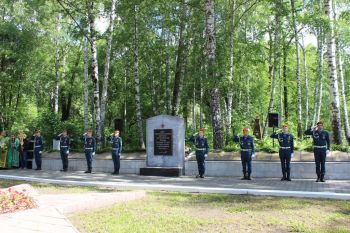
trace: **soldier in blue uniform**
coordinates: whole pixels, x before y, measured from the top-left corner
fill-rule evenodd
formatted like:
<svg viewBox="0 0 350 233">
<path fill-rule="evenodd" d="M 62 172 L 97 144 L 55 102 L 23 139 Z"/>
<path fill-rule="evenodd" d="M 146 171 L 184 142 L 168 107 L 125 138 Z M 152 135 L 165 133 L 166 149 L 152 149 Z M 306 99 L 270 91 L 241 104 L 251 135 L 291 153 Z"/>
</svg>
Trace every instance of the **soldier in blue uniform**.
<svg viewBox="0 0 350 233">
<path fill-rule="evenodd" d="M 314 156 L 315 160 L 316 168 L 317 179 L 316 182 L 325 182 L 324 176 L 325 176 L 326 171 L 325 167 L 326 157 L 329 155 L 330 151 L 330 141 L 328 132 L 323 130 L 323 122 L 319 121 L 316 126 L 313 127 L 305 131 L 305 135 L 311 135 L 313 139 Z"/>
<path fill-rule="evenodd" d="M 235 136 L 233 141 L 240 144 L 241 157 L 243 176 L 242 180 L 251 180 L 252 164 L 252 157 L 255 157 L 255 152 L 254 141 L 253 137 L 249 136 L 249 129 L 244 127 L 243 132 L 243 136 Z"/>
<path fill-rule="evenodd" d="M 70 139 L 67 133 L 67 129 L 64 129 L 63 132 L 56 137 L 56 140 L 60 140 L 60 153 L 63 166 L 63 169 L 59 171 L 66 172 L 68 168 L 68 158 L 70 146 Z"/>
<path fill-rule="evenodd" d="M 87 171 L 84 172 L 87 173 L 91 173 L 92 171 L 92 164 L 93 156 L 95 155 L 96 147 L 96 142 L 94 138 L 92 136 L 92 130 L 90 129 L 88 129 L 85 134 L 81 137 L 81 140 L 84 141 L 84 145 L 85 155 L 87 162 Z"/>
<path fill-rule="evenodd" d="M 198 166 L 198 170 L 199 174 L 195 177 L 198 178 L 204 178 L 205 170 L 205 158 L 207 157 L 209 148 L 207 140 L 204 136 L 204 130 L 202 127 L 200 130 L 199 128 L 199 133 L 192 136 L 191 135 L 190 142 L 192 142 L 196 147 L 196 158 Z"/>
<path fill-rule="evenodd" d="M 294 155 L 294 139 L 292 134 L 288 133 L 288 125 L 284 124 L 282 128 L 282 132 L 278 133 L 277 132 L 272 134 L 270 138 L 278 139 L 279 145 L 280 145 L 279 154 L 281 165 L 283 177 L 282 176 L 281 181 L 291 181 L 290 174 L 290 165 L 291 159 Z"/>
<path fill-rule="evenodd" d="M 113 134 L 108 137 L 107 139 L 112 145 L 112 157 L 114 165 L 114 173 L 113 171 L 112 175 L 117 175 L 119 174 L 120 164 L 120 156 L 122 149 L 122 138 L 119 136 L 120 132 L 119 130 L 115 130 Z"/>
<path fill-rule="evenodd" d="M 35 129 L 34 135 L 33 135 L 31 139 L 34 143 L 34 156 L 36 165 L 36 169 L 34 170 L 41 170 L 42 161 L 42 157 L 43 145 L 43 138 L 42 140 L 40 129 Z"/>
</svg>

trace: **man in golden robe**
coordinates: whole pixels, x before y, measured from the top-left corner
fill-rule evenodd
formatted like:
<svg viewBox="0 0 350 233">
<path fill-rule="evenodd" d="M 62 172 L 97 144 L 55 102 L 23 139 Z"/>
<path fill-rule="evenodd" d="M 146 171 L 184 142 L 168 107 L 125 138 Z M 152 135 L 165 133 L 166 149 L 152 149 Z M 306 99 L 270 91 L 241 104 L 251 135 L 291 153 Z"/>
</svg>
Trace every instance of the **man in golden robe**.
<svg viewBox="0 0 350 233">
<path fill-rule="evenodd" d="M 6 168 L 7 166 L 8 151 L 9 143 L 9 139 L 6 135 L 6 133 L 5 131 L 1 131 L 0 136 L 0 168 Z"/>
</svg>

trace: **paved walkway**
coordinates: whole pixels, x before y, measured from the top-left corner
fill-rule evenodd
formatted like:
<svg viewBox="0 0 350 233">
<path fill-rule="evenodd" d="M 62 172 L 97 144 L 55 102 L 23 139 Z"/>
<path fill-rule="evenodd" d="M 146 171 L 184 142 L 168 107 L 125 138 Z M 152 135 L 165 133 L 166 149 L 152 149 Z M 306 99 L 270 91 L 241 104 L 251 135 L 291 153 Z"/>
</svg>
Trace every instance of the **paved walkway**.
<svg viewBox="0 0 350 233">
<path fill-rule="evenodd" d="M 132 175 L 125 175 L 115 176 L 105 173 L 98 173 L 86 174 L 82 172 L 69 172 L 65 173 L 48 171 L 18 170 L 2 170 L 0 173 L 0 179 L 11 179 L 50 183 L 79 185 L 90 186 L 100 186 L 111 187 L 130 190 L 132 189 L 161 190 L 187 192 L 219 193 L 236 194 L 268 195 L 273 196 L 287 196 L 298 197 L 321 198 L 341 199 L 350 200 L 350 181 L 328 180 L 324 183 L 317 183 L 313 180 L 294 180 L 291 182 L 282 182 L 278 179 L 254 179 L 251 181 L 243 181 L 238 177 L 207 177 L 204 179 L 198 179 L 191 177 L 167 178 L 169 177 L 155 177 Z"/>
<path fill-rule="evenodd" d="M 114 192 L 112 193 L 94 193 L 72 194 L 39 194 L 32 195 L 39 207 L 34 209 L 27 210 L 13 213 L 0 215 L 1 232 L 30 233 L 79 233 L 65 216 L 65 214 L 90 209 L 102 208 L 118 202 L 124 202 L 134 200 L 145 196 L 145 192 Z"/>
</svg>

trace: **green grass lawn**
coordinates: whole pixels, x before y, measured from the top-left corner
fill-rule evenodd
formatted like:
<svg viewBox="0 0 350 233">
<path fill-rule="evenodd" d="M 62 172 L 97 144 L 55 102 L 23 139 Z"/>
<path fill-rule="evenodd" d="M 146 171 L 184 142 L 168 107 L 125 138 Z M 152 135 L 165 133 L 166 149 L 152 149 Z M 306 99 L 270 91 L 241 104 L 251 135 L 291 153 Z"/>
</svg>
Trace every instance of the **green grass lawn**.
<svg viewBox="0 0 350 233">
<path fill-rule="evenodd" d="M 248 196 L 205 194 L 189 194 L 165 192 L 149 192 L 146 198 L 132 202 L 115 205 L 108 209 L 79 213 L 68 217 L 81 233 L 124 232 L 142 233 L 157 232 L 241 232 L 350 232 L 350 202 L 346 201 L 322 200 Z"/>
<path fill-rule="evenodd" d="M 26 183 L 31 185 L 39 191 L 39 193 L 47 194 L 68 193 L 75 193 L 94 192 L 111 192 L 120 191 L 113 188 L 102 187 L 86 186 L 61 185 L 51 184 L 46 183 L 30 182 L 24 181 L 6 180 L 0 179 L 0 189 L 3 188 L 7 188 L 12 186 L 21 184 Z"/>
<path fill-rule="evenodd" d="M 114 232 L 125 233 L 179 232 L 183 233 L 190 232 L 255 232 L 331 232 L 350 232 L 350 201 L 345 201 L 287 198 L 234 195 L 204 194 L 189 194 L 169 192 L 148 192 L 146 198 L 132 202 L 117 204 L 105 209 L 81 212 L 69 215 L 68 217 L 81 233 L 110 233 Z M 45 184 L 41 183 L 29 183 L 43 193 L 109 192 L 118 190 L 105 188 Z M 24 182 L 18 181 L 0 180 L 0 189 Z"/>
</svg>

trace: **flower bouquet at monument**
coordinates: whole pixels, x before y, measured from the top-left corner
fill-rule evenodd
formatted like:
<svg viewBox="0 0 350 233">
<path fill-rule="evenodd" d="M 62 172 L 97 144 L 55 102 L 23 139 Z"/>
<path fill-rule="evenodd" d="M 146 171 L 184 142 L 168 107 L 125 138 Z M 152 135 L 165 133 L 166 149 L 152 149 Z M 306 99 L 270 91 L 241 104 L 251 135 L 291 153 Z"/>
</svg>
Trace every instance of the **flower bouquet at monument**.
<svg viewBox="0 0 350 233">
<path fill-rule="evenodd" d="M 11 213 L 17 211 L 35 208 L 37 207 L 37 205 L 32 197 L 28 196 L 25 189 L 24 189 L 20 191 L 10 188 L 4 190 L 0 190 L 0 214 Z"/>
</svg>

